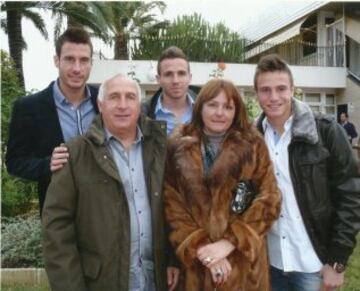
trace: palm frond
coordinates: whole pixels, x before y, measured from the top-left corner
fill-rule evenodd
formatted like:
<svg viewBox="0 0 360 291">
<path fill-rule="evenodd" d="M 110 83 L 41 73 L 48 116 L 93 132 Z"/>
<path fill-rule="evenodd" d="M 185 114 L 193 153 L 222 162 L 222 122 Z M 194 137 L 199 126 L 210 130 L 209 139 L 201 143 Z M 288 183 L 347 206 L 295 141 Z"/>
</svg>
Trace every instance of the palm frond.
<svg viewBox="0 0 360 291">
<path fill-rule="evenodd" d="M 43 37 L 47 40 L 48 40 L 48 34 L 44 20 L 39 13 L 29 10 L 24 10 L 22 14 L 24 18 L 26 18 L 30 20 L 39 31 Z"/>
<path fill-rule="evenodd" d="M 7 27 L 7 23 L 6 18 L 2 18 L 1 21 L 1 27 L 4 31 L 6 35 L 8 32 Z"/>
</svg>

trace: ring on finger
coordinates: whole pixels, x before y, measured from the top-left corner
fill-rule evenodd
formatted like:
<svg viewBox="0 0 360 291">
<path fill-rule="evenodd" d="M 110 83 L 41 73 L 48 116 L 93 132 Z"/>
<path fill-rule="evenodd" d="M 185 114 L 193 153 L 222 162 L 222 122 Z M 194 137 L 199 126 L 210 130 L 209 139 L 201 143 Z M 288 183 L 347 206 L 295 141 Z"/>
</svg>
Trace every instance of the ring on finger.
<svg viewBox="0 0 360 291">
<path fill-rule="evenodd" d="M 216 273 L 214 274 L 218 277 L 222 277 L 224 274 L 221 268 L 216 268 Z"/>
<path fill-rule="evenodd" d="M 211 263 L 212 259 L 213 261 L 212 257 L 209 256 L 205 258 L 203 262 L 206 266 L 208 264 Z"/>
</svg>

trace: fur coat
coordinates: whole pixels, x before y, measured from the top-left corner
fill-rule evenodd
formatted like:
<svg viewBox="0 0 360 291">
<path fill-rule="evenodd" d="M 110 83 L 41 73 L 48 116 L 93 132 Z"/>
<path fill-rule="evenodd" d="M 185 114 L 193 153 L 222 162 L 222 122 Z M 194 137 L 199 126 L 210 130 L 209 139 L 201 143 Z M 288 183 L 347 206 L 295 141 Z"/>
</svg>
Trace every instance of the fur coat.
<svg viewBox="0 0 360 291">
<path fill-rule="evenodd" d="M 215 286 L 212 282 L 210 271 L 197 259 L 196 254 L 198 247 L 225 238 L 235 245 L 234 251 L 227 257 L 232 267 L 232 271 L 226 283 L 220 286 L 215 290 L 228 291 L 263 291 L 270 290 L 265 236 L 278 216 L 280 209 L 280 193 L 277 186 L 267 148 L 262 138 L 255 129 L 251 129 L 248 133 L 244 134 L 231 128 L 226 135 L 219 153 L 207 177 L 204 177 L 201 150 L 201 136 L 199 132 L 189 132 L 189 126 L 182 126 L 177 129 L 169 140 L 164 192 L 166 218 L 170 226 L 170 240 L 182 265 L 182 272 L 180 282 L 180 289 L 188 291 L 213 291 Z M 231 202 L 233 198 L 233 191 L 240 180 L 251 180 L 256 190 L 256 197 L 249 208 L 243 214 L 235 214 L 231 212 Z"/>
</svg>

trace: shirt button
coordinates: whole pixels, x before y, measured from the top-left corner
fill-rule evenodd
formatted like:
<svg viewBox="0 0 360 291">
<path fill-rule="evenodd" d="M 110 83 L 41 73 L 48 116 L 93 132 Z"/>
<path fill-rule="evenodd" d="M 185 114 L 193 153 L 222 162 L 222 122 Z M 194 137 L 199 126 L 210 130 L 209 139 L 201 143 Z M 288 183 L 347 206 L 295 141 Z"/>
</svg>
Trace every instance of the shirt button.
<svg viewBox="0 0 360 291">
<path fill-rule="evenodd" d="M 134 189 L 134 192 L 138 192 L 138 190 L 136 189 Z"/>
<path fill-rule="evenodd" d="M 141 233 L 141 237 L 143 237 L 143 233 Z"/>
<path fill-rule="evenodd" d="M 140 214 L 143 212 L 141 210 L 137 212 Z"/>
<path fill-rule="evenodd" d="M 278 155 L 278 152 L 276 152 L 275 155 Z"/>
<path fill-rule="evenodd" d="M 276 175 L 279 176 L 279 172 L 277 172 Z"/>
<path fill-rule="evenodd" d="M 287 237 L 283 236 L 282 235 L 282 239 L 285 239 Z"/>
<path fill-rule="evenodd" d="M 154 193 L 155 196 L 159 196 L 159 193 L 158 192 L 154 192 Z"/>
<path fill-rule="evenodd" d="M 106 159 L 107 159 L 107 155 L 104 155 L 103 158 Z"/>
<path fill-rule="evenodd" d="M 283 218 L 284 217 L 283 214 L 280 214 L 280 217 Z"/>
<path fill-rule="evenodd" d="M 134 168 L 131 168 L 131 171 L 134 172 Z"/>
</svg>

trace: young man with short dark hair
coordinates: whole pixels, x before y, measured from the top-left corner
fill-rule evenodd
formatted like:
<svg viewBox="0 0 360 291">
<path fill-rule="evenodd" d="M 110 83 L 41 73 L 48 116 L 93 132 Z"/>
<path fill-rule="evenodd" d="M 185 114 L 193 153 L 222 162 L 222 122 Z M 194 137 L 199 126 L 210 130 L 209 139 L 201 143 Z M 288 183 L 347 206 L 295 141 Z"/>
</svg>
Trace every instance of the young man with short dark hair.
<svg viewBox="0 0 360 291">
<path fill-rule="evenodd" d="M 54 81 L 43 91 L 21 98 L 14 105 L 9 132 L 9 138 L 6 156 L 6 163 L 9 174 L 38 182 L 39 205 L 41 214 L 47 188 L 50 181 L 51 171 L 61 168 L 68 154 L 62 152 L 60 144 L 86 132 L 98 111 L 96 100 L 98 89 L 85 84 L 91 71 L 93 47 L 88 33 L 82 29 L 76 28 L 68 28 L 59 38 L 56 42 L 56 54 L 54 61 L 59 73 L 58 79 Z M 58 155 L 51 158 L 53 151 Z"/>
<path fill-rule="evenodd" d="M 167 133 L 170 134 L 177 125 L 180 124 L 189 123 L 192 116 L 192 108 L 196 95 L 189 88 L 192 76 L 190 72 L 190 67 L 188 59 L 184 52 L 179 47 L 171 46 L 163 51 L 158 60 L 157 71 L 157 80 L 161 88 L 152 97 L 145 100 L 142 104 L 142 112 L 153 119 L 166 121 L 167 125 Z"/>
<path fill-rule="evenodd" d="M 264 136 L 274 167 L 276 178 L 283 197 L 280 216 L 273 226 L 267 238 L 273 291 L 300 290 L 312 291 L 325 290 L 334 290 L 343 284 L 346 265 L 356 243 L 356 236 L 360 228 L 360 179 L 356 159 L 340 125 L 325 117 L 315 116 L 308 105 L 294 98 L 294 86 L 292 74 L 287 64 L 278 55 L 269 55 L 262 58 L 257 66 L 254 81 L 254 86 L 263 112 L 256 126 Z"/>
</svg>

